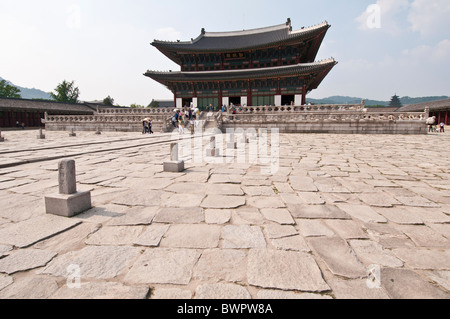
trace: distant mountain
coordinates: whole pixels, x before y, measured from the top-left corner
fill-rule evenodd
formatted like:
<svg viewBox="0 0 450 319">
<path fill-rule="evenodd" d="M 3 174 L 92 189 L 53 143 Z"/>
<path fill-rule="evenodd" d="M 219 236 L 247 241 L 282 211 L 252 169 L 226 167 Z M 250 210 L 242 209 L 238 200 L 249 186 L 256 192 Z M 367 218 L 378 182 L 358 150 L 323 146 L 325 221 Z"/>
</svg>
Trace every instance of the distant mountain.
<svg viewBox="0 0 450 319">
<path fill-rule="evenodd" d="M 49 93 L 47 93 L 41 90 L 33 88 L 26 88 L 16 85 L 5 79 L 7 83 L 10 85 L 17 87 L 21 92 L 19 93 L 23 99 L 37 99 L 52 100 L 52 98 Z M 4 79 L 0 77 L 0 81 Z"/>
<path fill-rule="evenodd" d="M 311 99 L 307 98 L 307 103 L 311 102 L 313 104 L 360 104 L 363 98 L 343 96 L 333 96 L 328 98 L 318 99 Z M 403 105 L 407 105 L 434 101 L 448 99 L 448 96 L 439 96 L 421 97 L 413 98 L 407 96 L 399 99 Z M 390 101 L 381 101 L 375 100 L 365 99 L 365 106 L 389 106 Z"/>
</svg>

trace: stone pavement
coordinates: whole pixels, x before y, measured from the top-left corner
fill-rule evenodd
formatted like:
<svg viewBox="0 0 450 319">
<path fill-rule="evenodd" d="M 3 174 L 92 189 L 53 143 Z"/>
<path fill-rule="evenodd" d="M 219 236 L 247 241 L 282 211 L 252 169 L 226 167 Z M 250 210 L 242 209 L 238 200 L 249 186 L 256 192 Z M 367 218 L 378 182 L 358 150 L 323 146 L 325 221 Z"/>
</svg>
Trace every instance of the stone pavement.
<svg viewBox="0 0 450 319">
<path fill-rule="evenodd" d="M 60 298 L 247 299 L 373 298 L 377 299 L 450 298 L 450 135 L 436 134 L 421 136 L 280 134 L 279 169 L 274 175 L 261 174 L 261 164 L 235 163 L 187 163 L 184 173 L 163 173 L 163 162 L 169 158 L 169 135 L 142 136 L 138 133 L 77 133 L 77 137 L 69 137 L 67 132 L 44 132 L 46 140 L 36 140 L 37 131 L 4 132 L 7 141 L 0 143 L 0 286 L 0 298 Z M 70 219 L 45 214 L 44 196 L 58 191 L 57 166 L 61 158 L 75 158 L 79 190 L 92 190 L 93 209 Z"/>
</svg>

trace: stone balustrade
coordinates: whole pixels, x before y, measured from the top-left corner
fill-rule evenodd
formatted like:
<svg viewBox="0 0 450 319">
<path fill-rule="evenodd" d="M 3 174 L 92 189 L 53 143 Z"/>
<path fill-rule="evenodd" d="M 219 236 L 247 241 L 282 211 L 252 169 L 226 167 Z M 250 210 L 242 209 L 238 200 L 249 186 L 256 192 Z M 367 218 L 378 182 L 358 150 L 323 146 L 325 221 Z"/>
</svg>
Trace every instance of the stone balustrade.
<svg viewBox="0 0 450 319">
<path fill-rule="evenodd" d="M 414 112 L 367 112 L 363 104 L 353 105 L 327 105 L 238 107 L 235 115 L 231 109 L 224 113 L 219 113 L 216 118 L 218 127 L 223 130 L 230 128 L 277 128 L 283 133 L 341 133 L 352 134 L 356 133 L 371 134 L 426 134 L 427 130 L 426 123 L 429 111 L 420 113 Z M 72 129 L 76 131 L 110 131 L 141 132 L 143 119 L 149 117 L 153 119 L 153 131 L 167 132 L 171 127 L 171 118 L 174 113 L 174 108 L 159 108 L 155 109 L 101 109 L 93 115 L 46 115 L 46 129 L 52 131 L 68 131 Z"/>
</svg>

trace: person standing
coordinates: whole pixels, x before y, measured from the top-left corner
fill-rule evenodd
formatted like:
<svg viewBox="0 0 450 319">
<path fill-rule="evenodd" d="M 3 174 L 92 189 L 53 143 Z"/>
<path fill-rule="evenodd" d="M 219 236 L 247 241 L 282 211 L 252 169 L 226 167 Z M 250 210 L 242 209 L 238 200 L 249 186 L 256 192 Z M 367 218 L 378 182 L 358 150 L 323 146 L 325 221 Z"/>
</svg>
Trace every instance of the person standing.
<svg viewBox="0 0 450 319">
<path fill-rule="evenodd" d="M 445 124 L 446 123 L 442 122 L 440 124 L 440 131 L 441 133 L 445 133 Z"/>
</svg>

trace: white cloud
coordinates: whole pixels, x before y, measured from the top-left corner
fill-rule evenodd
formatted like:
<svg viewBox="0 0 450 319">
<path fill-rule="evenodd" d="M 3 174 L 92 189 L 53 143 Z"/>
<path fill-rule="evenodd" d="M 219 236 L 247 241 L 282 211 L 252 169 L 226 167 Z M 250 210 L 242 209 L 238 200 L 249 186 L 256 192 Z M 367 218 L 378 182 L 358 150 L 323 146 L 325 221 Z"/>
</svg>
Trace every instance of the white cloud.
<svg viewBox="0 0 450 319">
<path fill-rule="evenodd" d="M 408 0 L 378 0 L 373 4 L 368 6 L 367 10 L 358 17 L 356 19 L 359 25 L 359 29 L 364 30 L 370 30 L 372 29 L 381 31 L 390 34 L 397 35 L 401 33 L 401 28 L 398 23 L 397 15 L 408 9 L 409 5 Z"/>
<path fill-rule="evenodd" d="M 401 53 L 403 53 L 404 57 L 408 58 L 408 63 L 415 64 L 439 64 L 442 62 L 447 62 L 450 58 L 450 39 L 446 39 L 439 42 L 436 46 L 422 45 L 412 49 L 405 50 Z"/>
<path fill-rule="evenodd" d="M 442 31 L 448 32 L 450 25 L 448 17 L 450 16 L 450 1 L 446 0 L 414 0 L 411 5 L 411 9 L 407 20 L 411 23 L 411 27 L 414 32 L 419 32 L 423 36 L 429 36 Z"/>
</svg>

